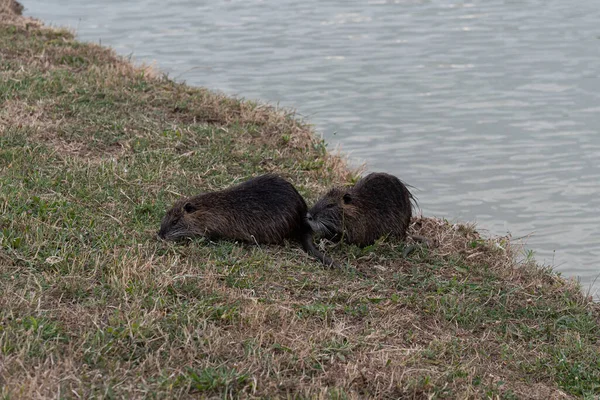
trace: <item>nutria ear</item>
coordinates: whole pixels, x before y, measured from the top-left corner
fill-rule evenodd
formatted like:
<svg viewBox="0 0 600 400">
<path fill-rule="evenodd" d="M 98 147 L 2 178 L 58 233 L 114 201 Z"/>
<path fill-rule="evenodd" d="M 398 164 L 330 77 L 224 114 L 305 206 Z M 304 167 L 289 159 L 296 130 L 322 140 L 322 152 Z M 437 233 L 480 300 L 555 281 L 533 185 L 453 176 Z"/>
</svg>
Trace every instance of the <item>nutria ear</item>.
<svg viewBox="0 0 600 400">
<path fill-rule="evenodd" d="M 186 202 L 183 207 L 184 211 L 188 213 L 192 213 L 198 209 L 191 203 L 190 202 Z"/>
<path fill-rule="evenodd" d="M 343 199 L 344 203 L 347 204 L 351 203 L 352 199 L 351 195 L 349 193 L 345 193 L 347 194 L 344 194 Z"/>
</svg>

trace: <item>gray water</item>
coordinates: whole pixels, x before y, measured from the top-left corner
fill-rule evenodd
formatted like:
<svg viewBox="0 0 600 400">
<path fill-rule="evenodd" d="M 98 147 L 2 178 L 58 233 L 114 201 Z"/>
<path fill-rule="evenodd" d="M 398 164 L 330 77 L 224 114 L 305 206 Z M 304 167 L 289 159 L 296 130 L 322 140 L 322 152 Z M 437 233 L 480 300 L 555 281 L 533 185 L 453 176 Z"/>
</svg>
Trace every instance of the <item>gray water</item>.
<svg viewBox="0 0 600 400">
<path fill-rule="evenodd" d="M 137 62 L 156 63 L 159 68 L 179 80 L 247 98 L 255 98 L 297 109 L 322 132 L 329 143 L 349 154 L 354 165 L 366 161 L 368 170 L 388 171 L 417 187 L 423 215 L 445 217 L 452 221 L 474 221 L 489 234 L 524 236 L 526 248 L 535 250 L 537 260 L 569 276 L 580 277 L 584 289 L 598 294 L 600 285 L 592 283 L 600 271 L 600 5 L 597 0 L 488 0 L 466 1 L 441 0 L 303 1 L 228 1 L 156 0 L 83 2 L 74 0 L 24 0 L 26 13 L 53 24 L 74 27 L 80 39 L 110 45 L 123 55 L 132 55 Z"/>
</svg>

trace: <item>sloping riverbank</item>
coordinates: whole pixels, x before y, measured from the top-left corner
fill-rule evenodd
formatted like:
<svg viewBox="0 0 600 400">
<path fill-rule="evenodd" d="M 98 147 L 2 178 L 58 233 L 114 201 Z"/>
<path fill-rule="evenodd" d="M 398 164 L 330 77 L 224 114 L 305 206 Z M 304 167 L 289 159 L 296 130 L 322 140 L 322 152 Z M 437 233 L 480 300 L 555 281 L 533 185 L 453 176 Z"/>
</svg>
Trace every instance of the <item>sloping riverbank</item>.
<svg viewBox="0 0 600 400">
<path fill-rule="evenodd" d="M 0 0 L 0 355 L 0 393 L 8 398 L 65 397 L 268 397 L 294 395 L 323 398 L 403 397 L 408 398 L 563 398 L 600 395 L 599 307 L 580 293 L 578 286 L 527 260 L 516 263 L 517 251 L 507 238 L 483 238 L 470 226 L 429 218 L 415 218 L 412 231 L 435 239 L 440 245 L 402 257 L 402 245 L 385 241 L 364 249 L 343 245 L 330 249 L 333 256 L 350 267 L 340 271 L 325 270 L 294 244 L 280 247 L 197 240 L 186 246 L 158 243 L 154 237 L 165 209 L 179 196 L 220 188 L 261 173 L 276 172 L 291 180 L 310 204 L 328 186 L 351 181 L 356 177 L 305 124 L 274 108 L 178 84 L 147 69 L 135 67 L 104 47 L 77 42 L 68 31 L 46 28 L 39 22 L 19 16 L 20 9 L 5 0 Z"/>
</svg>

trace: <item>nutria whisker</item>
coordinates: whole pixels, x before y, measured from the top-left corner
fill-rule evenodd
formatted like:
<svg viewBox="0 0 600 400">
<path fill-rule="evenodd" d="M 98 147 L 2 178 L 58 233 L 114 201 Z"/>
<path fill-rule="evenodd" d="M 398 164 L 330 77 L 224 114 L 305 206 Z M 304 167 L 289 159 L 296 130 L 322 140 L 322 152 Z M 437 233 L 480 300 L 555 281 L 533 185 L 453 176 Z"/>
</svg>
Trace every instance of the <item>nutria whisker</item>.
<svg viewBox="0 0 600 400">
<path fill-rule="evenodd" d="M 320 225 L 320 231 L 323 232 L 328 235 L 334 235 L 336 229 L 335 224 L 331 221 L 321 221 L 319 225 Z"/>
<path fill-rule="evenodd" d="M 322 231 L 328 234 L 332 233 L 331 232 L 331 231 L 325 223 L 321 222 L 320 224 L 319 222 L 319 231 Z"/>
</svg>

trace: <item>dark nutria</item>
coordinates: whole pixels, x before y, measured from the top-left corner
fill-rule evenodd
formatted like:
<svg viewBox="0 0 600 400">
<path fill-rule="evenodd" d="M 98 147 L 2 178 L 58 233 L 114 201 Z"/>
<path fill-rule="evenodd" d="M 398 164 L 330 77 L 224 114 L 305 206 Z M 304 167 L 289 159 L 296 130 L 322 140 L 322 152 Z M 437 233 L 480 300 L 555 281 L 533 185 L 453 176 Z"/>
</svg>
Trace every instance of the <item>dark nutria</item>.
<svg viewBox="0 0 600 400">
<path fill-rule="evenodd" d="M 158 235 L 161 239 L 170 240 L 198 236 L 203 236 L 212 239 L 231 239 L 254 243 L 281 244 L 286 239 L 293 239 L 299 241 L 306 252 L 314 256 L 327 266 L 336 266 L 335 262 L 318 251 L 313 244 L 311 228 L 306 220 L 307 206 L 304 200 L 291 183 L 276 175 L 268 174 L 251 179 L 232 187 L 219 191 L 202 194 L 177 201 L 164 217 Z"/>
<path fill-rule="evenodd" d="M 401 240 L 405 239 L 412 214 L 412 202 L 414 198 L 403 182 L 396 177 L 385 173 L 371 173 L 358 181 L 353 187 L 345 188 L 339 187 L 331 189 L 310 209 L 307 215 L 307 219 L 314 232 L 324 237 L 334 240 L 343 239 L 348 242 L 362 247 L 373 244 L 376 240 L 385 235 L 393 236 Z"/>
</svg>

